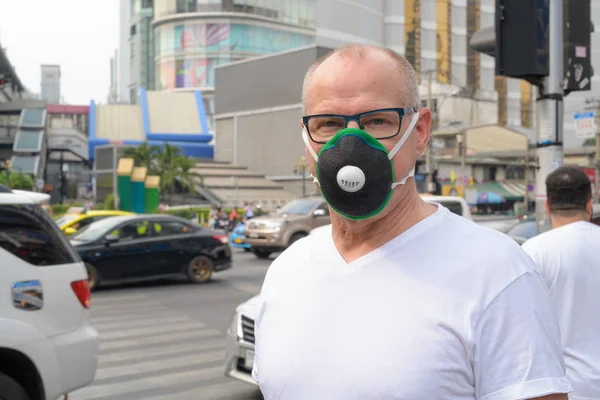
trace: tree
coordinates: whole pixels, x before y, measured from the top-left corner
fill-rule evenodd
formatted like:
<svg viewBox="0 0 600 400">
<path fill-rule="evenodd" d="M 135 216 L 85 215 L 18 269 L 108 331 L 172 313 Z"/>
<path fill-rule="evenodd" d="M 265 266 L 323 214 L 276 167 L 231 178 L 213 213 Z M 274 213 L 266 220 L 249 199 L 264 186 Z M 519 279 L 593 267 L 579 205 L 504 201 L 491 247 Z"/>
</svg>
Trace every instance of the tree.
<svg viewBox="0 0 600 400">
<path fill-rule="evenodd" d="M 583 146 L 585 147 L 590 146 L 595 146 L 596 144 L 596 138 L 588 138 L 583 142 Z"/>
<path fill-rule="evenodd" d="M 126 157 L 133 158 L 136 165 L 148 168 L 149 170 L 153 168 L 155 162 L 161 151 L 160 147 L 156 146 L 150 146 L 147 142 L 143 142 L 140 146 L 136 147 L 130 147 L 125 150 L 124 155 Z"/>
<path fill-rule="evenodd" d="M 184 156 L 181 148 L 165 143 L 163 148 L 156 146 L 151 146 L 144 142 L 138 147 L 134 147 L 126 149 L 124 156 L 134 159 L 136 165 L 147 168 L 147 175 L 160 175 L 160 191 L 162 195 L 173 193 L 176 181 L 188 189 L 190 193 L 194 193 L 196 184 L 203 184 L 203 176 L 191 170 L 195 167 L 196 161 L 192 158 Z"/>
<path fill-rule="evenodd" d="M 15 173 L 11 173 L 9 177 L 9 187 L 12 189 L 28 190 L 30 191 L 34 189 L 34 180 L 32 176 L 28 174 Z"/>
</svg>

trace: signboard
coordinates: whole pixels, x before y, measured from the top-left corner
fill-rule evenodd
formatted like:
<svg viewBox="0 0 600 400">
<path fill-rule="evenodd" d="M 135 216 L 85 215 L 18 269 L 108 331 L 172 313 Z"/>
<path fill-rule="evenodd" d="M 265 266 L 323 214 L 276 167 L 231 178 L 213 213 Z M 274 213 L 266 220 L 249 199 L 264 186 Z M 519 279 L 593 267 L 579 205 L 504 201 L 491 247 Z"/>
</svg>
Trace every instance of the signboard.
<svg viewBox="0 0 600 400">
<path fill-rule="evenodd" d="M 576 113 L 574 116 L 577 137 L 581 139 L 586 139 L 590 138 L 595 137 L 597 131 L 595 119 L 595 111 L 584 111 L 586 112 Z"/>
<path fill-rule="evenodd" d="M 38 190 L 40 190 L 44 188 L 45 182 L 43 179 L 37 179 L 36 182 L 36 186 Z"/>
</svg>

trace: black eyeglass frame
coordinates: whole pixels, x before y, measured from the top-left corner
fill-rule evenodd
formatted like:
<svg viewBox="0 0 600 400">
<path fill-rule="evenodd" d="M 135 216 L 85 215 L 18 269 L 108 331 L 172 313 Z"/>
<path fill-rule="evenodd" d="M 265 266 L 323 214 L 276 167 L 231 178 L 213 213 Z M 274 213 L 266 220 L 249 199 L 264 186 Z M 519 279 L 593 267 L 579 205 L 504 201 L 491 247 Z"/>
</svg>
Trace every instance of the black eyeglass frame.
<svg viewBox="0 0 600 400">
<path fill-rule="evenodd" d="M 394 134 L 386 137 L 376 138 L 379 140 L 389 139 L 395 137 L 400 133 L 402 126 L 402 119 L 403 117 L 412 113 L 417 113 L 419 109 L 418 107 L 408 107 L 406 108 L 386 108 L 373 110 L 362 113 L 349 116 L 338 114 L 320 114 L 304 116 L 302 117 L 302 121 L 307 131 L 309 137 L 314 143 L 323 144 L 327 143 L 327 141 L 319 141 L 314 139 L 311 134 L 308 124 L 311 118 L 334 117 L 343 118 L 345 121 L 345 126 L 341 129 L 345 129 L 351 121 L 355 121 L 359 126 L 361 130 L 363 127 L 360 123 L 360 118 L 366 115 L 382 112 L 387 112 L 394 111 L 398 113 L 399 117 L 399 126 L 398 131 Z"/>
</svg>

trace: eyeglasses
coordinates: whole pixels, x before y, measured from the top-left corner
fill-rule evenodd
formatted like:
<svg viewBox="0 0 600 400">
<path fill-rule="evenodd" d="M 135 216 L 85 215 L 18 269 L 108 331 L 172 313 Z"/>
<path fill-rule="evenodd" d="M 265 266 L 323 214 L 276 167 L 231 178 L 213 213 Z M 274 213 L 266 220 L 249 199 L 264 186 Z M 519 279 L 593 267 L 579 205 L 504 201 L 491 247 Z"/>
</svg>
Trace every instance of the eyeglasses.
<svg viewBox="0 0 600 400">
<path fill-rule="evenodd" d="M 400 133 L 402 122 L 402 118 L 406 115 L 413 114 L 419 110 L 415 107 L 410 108 L 392 108 L 378 109 L 350 116 L 334 114 L 322 114 L 306 116 L 302 118 L 303 123 L 311 140 L 316 143 L 324 144 L 333 137 L 341 130 L 346 128 L 351 121 L 355 121 L 361 129 L 365 131 L 375 138 L 380 140 L 394 137 Z"/>
</svg>

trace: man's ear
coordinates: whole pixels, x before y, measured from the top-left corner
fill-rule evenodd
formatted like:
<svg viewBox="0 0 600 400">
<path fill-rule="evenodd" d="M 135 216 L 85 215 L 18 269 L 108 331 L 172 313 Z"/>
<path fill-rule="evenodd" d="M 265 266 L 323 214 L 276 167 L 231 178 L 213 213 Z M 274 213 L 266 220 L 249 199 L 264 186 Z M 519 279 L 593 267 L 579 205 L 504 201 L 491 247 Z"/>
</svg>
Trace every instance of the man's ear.
<svg viewBox="0 0 600 400">
<path fill-rule="evenodd" d="M 430 109 L 424 108 L 419 111 L 419 120 L 414 128 L 417 134 L 417 150 L 421 155 L 426 151 L 428 142 L 431 140 L 431 125 L 432 115 Z"/>
<path fill-rule="evenodd" d="M 551 215 L 550 209 L 549 205 L 548 200 L 545 200 L 544 204 L 545 204 L 546 211 L 548 215 Z"/>
</svg>

